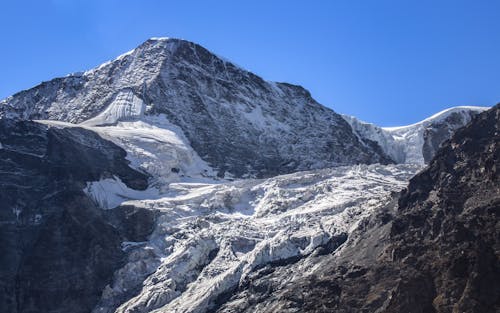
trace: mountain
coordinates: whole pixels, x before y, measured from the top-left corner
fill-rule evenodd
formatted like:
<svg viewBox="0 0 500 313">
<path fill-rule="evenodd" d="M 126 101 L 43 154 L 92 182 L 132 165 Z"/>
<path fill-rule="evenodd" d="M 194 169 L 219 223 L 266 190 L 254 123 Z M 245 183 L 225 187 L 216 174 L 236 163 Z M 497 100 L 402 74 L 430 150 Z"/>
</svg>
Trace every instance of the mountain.
<svg viewBox="0 0 500 313">
<path fill-rule="evenodd" d="M 497 287 L 498 232 L 495 228 L 498 208 L 498 107 L 478 115 L 482 108 L 453 108 L 414 125 L 393 129 L 385 129 L 340 115 L 318 104 L 304 88 L 288 84 L 268 82 L 195 44 L 183 40 L 156 38 L 121 56 L 94 69 L 49 81 L 0 101 L 0 312 L 23 313 L 102 312 L 316 312 L 336 310 L 347 312 L 449 312 L 451 306 L 470 312 L 467 302 L 487 312 L 498 302 Z M 427 168 L 410 180 L 434 156 Z M 450 139 L 451 133 L 467 123 Z"/>
<path fill-rule="evenodd" d="M 137 48 L 109 62 L 89 71 L 55 79 L 14 95 L 0 102 L 0 117 L 42 120 L 53 120 L 89 126 L 110 126 L 119 122 L 142 121 L 141 128 L 177 129 L 200 158 L 211 166 L 219 177 L 266 177 L 302 170 L 361 163 L 393 163 L 374 142 L 361 143 L 341 116 L 317 103 L 304 88 L 290 84 L 269 82 L 218 57 L 199 45 L 179 39 L 158 38 L 148 40 Z M 181 167 L 176 167 L 181 175 L 186 174 Z"/>
<path fill-rule="evenodd" d="M 451 137 L 454 131 L 470 122 L 473 116 L 490 108 L 487 107 L 480 107 L 463 106 L 446 109 L 420 122 L 410 125 L 398 127 L 388 127 L 384 128 L 368 123 L 360 121 L 354 117 L 348 116 L 343 116 L 353 129 L 361 141 L 377 142 L 385 153 L 398 163 L 405 163 L 426 164 L 431 160 L 442 143 Z"/>
</svg>

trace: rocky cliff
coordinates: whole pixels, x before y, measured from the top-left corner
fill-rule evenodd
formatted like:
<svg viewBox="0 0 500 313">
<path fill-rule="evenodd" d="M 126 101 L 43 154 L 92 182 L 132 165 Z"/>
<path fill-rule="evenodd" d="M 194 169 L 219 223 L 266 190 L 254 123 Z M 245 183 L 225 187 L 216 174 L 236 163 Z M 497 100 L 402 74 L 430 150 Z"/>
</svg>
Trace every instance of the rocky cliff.
<svg viewBox="0 0 500 313">
<path fill-rule="evenodd" d="M 89 131 L 77 128 L 65 129 L 52 128 L 32 122 L 7 120 L 0 120 L 0 312 L 89 312 L 97 301 L 104 287 L 111 281 L 113 273 L 123 262 L 125 255 L 120 246 L 123 240 L 133 240 L 137 230 L 147 230 L 153 218 L 132 220 L 126 232 L 110 224 L 111 219 L 122 221 L 114 224 L 126 224 L 126 219 L 120 215 L 125 209 L 119 208 L 105 213 L 83 192 L 86 182 L 106 177 L 118 177 L 131 187 L 141 190 L 147 188 L 147 176 L 131 169 L 125 159 L 125 151 Z M 128 210 L 128 215 L 135 218 L 141 214 L 133 210 Z"/>
</svg>

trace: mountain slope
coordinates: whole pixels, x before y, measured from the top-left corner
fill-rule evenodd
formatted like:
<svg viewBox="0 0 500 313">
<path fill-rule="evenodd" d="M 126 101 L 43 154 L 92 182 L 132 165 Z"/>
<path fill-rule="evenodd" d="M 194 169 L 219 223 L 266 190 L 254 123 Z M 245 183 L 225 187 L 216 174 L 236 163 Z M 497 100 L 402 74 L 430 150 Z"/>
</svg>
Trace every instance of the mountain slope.
<svg viewBox="0 0 500 313">
<path fill-rule="evenodd" d="M 263 180 L 250 179 L 220 184 L 172 184 L 169 193 L 157 199 L 128 201 L 121 205 L 153 210 L 158 217 L 155 229 L 147 242 L 130 243 L 127 263 L 115 274 L 113 282 L 105 290 L 95 312 L 207 312 L 214 308 L 240 285 L 250 281 L 264 269 L 271 270 L 285 264 L 293 263 L 312 254 L 324 254 L 334 250 L 350 236 L 352 230 L 359 221 L 385 203 L 389 194 L 402 188 L 419 167 L 410 165 L 357 165 L 283 175 Z"/>
<path fill-rule="evenodd" d="M 428 169 L 414 178 L 397 206 L 395 196 L 453 130 L 467 123 L 479 108 L 456 108 L 418 124 L 396 129 L 384 129 L 341 116 L 315 102 L 303 87 L 267 81 L 218 57 L 198 45 L 183 40 L 159 38 L 148 40 L 136 49 L 94 69 L 48 82 L 0 101 L 0 265 L 0 311 L 17 313 L 34 312 L 276 312 L 319 311 L 370 312 L 449 312 L 452 305 L 467 312 L 469 302 L 487 312 L 497 300 L 495 290 L 478 296 L 479 287 L 494 286 L 498 271 L 498 233 L 496 229 L 498 201 L 498 108 L 478 117 L 440 151 Z M 383 165 L 394 161 L 419 164 Z"/>
<path fill-rule="evenodd" d="M 191 146 L 201 158 L 214 168 L 220 177 L 265 177 L 302 170 L 322 168 L 350 164 L 388 163 L 392 162 L 375 143 L 368 145 L 361 143 L 341 116 L 317 103 L 305 88 L 284 83 L 269 82 L 216 56 L 200 46 L 183 40 L 161 38 L 149 40 L 130 52 L 92 70 L 47 82 L 29 90 L 21 92 L 0 102 L 0 118 L 43 119 L 77 123 L 87 126 L 112 125 L 119 121 L 140 120 L 150 124 L 143 117 L 159 118 L 181 130 Z"/>
<path fill-rule="evenodd" d="M 498 170 L 500 166 L 500 105 L 480 114 L 466 127 L 459 130 L 438 152 L 427 168 L 411 179 L 408 187 L 393 202 L 378 210 L 369 218 L 364 220 L 339 250 L 326 256 L 310 256 L 295 264 L 282 266 L 256 276 L 249 284 L 244 285 L 219 308 L 218 312 L 405 312 L 413 313 L 428 312 L 442 313 L 461 312 L 498 312 L 500 308 L 500 230 L 499 226 L 500 204 L 500 184 Z M 291 277 L 283 282 L 282 277 Z"/>
</svg>

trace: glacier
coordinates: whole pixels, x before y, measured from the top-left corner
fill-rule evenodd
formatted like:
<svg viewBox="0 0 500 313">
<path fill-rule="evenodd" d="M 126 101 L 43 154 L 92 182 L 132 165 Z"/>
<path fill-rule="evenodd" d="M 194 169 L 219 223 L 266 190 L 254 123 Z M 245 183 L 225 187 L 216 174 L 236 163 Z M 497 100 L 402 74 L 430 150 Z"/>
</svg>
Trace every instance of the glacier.
<svg viewBox="0 0 500 313">
<path fill-rule="evenodd" d="M 115 275 L 114 281 L 105 290 L 95 312 L 206 312 L 214 306 L 218 298 L 244 283 L 256 268 L 302 258 L 331 244 L 332 240 L 340 240 L 339 245 L 349 237 L 359 221 L 387 202 L 390 194 L 403 188 L 409 179 L 422 166 L 406 165 L 360 165 L 294 173 L 262 180 L 250 179 L 219 183 L 171 183 L 169 193 L 156 199 L 129 200 L 121 203 L 156 211 L 159 215 L 155 229 L 147 242 L 142 242 L 132 245 L 128 243 L 128 261 Z"/>
</svg>

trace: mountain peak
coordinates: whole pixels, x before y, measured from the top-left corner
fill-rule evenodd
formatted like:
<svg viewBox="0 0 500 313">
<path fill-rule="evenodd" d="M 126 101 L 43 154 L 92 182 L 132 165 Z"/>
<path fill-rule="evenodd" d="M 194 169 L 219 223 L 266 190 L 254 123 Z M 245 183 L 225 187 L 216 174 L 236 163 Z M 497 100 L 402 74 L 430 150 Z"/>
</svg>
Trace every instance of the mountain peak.
<svg viewBox="0 0 500 313">
<path fill-rule="evenodd" d="M 270 82 L 221 58 L 198 44 L 181 39 L 169 38 L 150 38 L 133 50 L 82 74 L 56 79 L 16 95 L 0 103 L 0 116 L 13 116 L 23 119 L 54 120 L 78 124 L 88 127 L 112 126 L 122 122 L 140 122 L 155 127 L 174 127 L 180 138 L 185 138 L 188 145 L 222 177 L 264 177 L 301 170 L 330 167 L 343 164 L 372 163 L 391 163 L 391 159 L 374 146 L 361 143 L 353 133 L 347 122 L 334 112 L 316 102 L 305 88 L 289 84 Z"/>
</svg>

